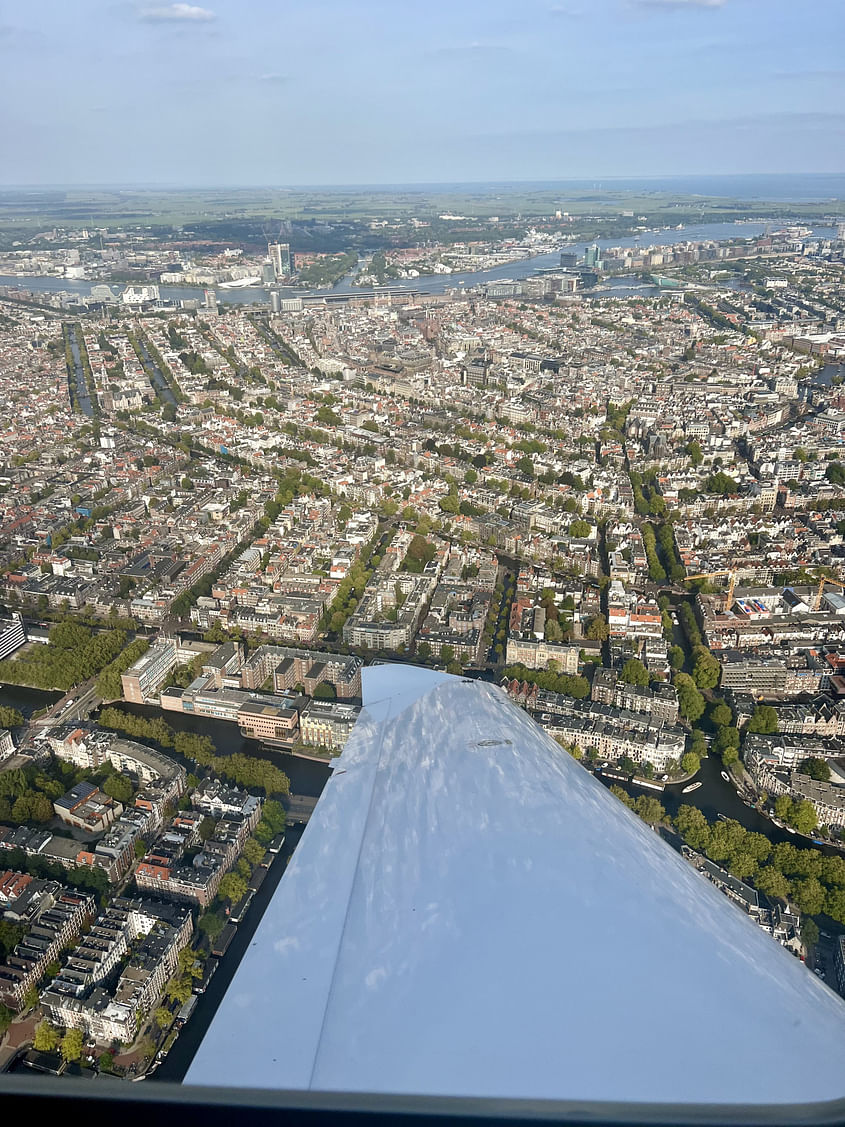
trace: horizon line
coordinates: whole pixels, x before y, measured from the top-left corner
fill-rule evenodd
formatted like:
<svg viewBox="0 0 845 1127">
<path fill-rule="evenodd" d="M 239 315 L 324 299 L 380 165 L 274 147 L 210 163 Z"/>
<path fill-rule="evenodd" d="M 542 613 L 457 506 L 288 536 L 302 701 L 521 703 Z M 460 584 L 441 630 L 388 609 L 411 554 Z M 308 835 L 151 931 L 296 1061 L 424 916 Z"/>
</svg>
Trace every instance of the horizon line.
<svg viewBox="0 0 845 1127">
<path fill-rule="evenodd" d="M 463 180 L 459 179 L 328 183 L 310 182 L 293 183 L 251 182 L 188 183 L 172 181 L 110 181 L 0 183 L 0 192 L 15 191 L 72 190 L 88 189 L 95 190 L 242 191 L 291 191 L 312 190 L 333 191 L 356 190 L 383 190 L 395 188 L 481 187 L 485 186 L 506 187 L 578 184 L 592 184 L 600 191 L 603 183 L 615 184 L 626 181 L 652 182 L 669 180 L 720 179 L 796 179 L 845 178 L 845 170 L 836 172 L 824 171 L 800 172 L 703 172 L 589 175 L 544 178 Z"/>
</svg>

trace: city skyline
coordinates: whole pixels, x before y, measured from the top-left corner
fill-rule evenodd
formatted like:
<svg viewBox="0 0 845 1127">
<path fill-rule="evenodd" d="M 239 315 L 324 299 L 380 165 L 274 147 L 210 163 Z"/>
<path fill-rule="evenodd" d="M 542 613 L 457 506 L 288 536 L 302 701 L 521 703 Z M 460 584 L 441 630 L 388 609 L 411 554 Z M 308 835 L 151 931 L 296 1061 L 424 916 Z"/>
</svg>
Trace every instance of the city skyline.
<svg viewBox="0 0 845 1127">
<path fill-rule="evenodd" d="M 35 10 L 7 13 L 0 30 L 4 55 L 6 159 L 3 185 L 130 183 L 324 185 L 787 172 L 799 167 L 822 173 L 845 171 L 845 115 L 837 112 L 845 87 L 835 31 L 842 15 L 831 0 L 813 0 L 800 8 L 784 0 L 607 0 L 591 5 L 500 2 L 429 7 L 425 23 L 377 0 L 351 10 L 331 0 L 289 11 L 258 3 L 243 12 L 228 0 L 212 0 L 206 5 L 84 1 L 70 10 L 50 0 Z"/>
</svg>

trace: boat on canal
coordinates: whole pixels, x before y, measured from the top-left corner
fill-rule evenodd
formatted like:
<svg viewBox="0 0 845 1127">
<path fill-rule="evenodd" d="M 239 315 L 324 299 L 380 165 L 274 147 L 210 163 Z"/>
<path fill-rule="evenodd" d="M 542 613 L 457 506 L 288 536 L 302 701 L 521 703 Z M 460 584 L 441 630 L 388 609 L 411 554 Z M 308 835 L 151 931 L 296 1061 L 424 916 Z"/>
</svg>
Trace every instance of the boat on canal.
<svg viewBox="0 0 845 1127">
<path fill-rule="evenodd" d="M 728 773 L 723 770 L 720 772 L 721 778 L 727 782 L 731 781 L 730 780 L 730 777 Z"/>
<path fill-rule="evenodd" d="M 690 793 L 698 789 L 704 784 L 701 780 L 696 782 L 692 783 L 682 789 L 682 794 Z"/>
</svg>

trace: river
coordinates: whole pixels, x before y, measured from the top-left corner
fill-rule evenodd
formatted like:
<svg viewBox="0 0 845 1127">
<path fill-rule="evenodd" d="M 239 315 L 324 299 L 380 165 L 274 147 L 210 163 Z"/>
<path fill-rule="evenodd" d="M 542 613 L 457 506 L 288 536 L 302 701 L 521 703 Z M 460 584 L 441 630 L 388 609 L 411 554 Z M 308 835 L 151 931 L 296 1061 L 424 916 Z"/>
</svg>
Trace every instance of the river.
<svg viewBox="0 0 845 1127">
<path fill-rule="evenodd" d="M 732 223 L 708 223 L 643 232 L 637 235 L 596 239 L 593 244 L 585 241 L 561 245 L 560 249 L 485 270 L 444 275 L 430 275 L 400 281 L 394 286 L 381 287 L 381 292 L 406 289 L 430 294 L 471 287 L 499 279 L 524 279 L 539 270 L 558 267 L 561 250 L 583 256 L 588 245 L 596 245 L 601 249 L 620 247 L 670 246 L 681 242 L 710 240 L 721 241 L 759 236 L 773 225 L 769 222 L 748 221 Z M 65 292 L 87 298 L 94 282 L 43 276 L 0 275 L 0 285 L 26 289 L 36 293 Z M 241 289 L 215 289 L 217 300 L 222 304 L 269 304 L 270 289 L 262 287 L 248 287 Z M 354 271 L 333 287 L 310 290 L 285 289 L 285 296 L 315 297 L 362 293 L 361 289 L 353 285 Z M 177 302 L 183 300 L 202 300 L 206 290 L 202 287 L 160 285 L 159 289 L 161 298 Z M 812 235 L 822 238 L 834 238 L 837 232 L 831 227 L 815 227 Z M 619 279 L 635 287 L 630 294 L 620 292 L 612 296 L 650 296 L 636 283 Z M 609 296 L 600 292 L 596 297 Z"/>
</svg>

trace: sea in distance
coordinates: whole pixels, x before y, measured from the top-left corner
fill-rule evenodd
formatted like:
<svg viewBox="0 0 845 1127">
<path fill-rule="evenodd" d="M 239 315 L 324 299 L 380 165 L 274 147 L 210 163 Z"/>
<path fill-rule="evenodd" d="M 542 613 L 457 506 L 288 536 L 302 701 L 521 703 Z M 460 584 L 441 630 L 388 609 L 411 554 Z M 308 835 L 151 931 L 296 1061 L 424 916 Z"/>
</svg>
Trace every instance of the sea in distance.
<svg viewBox="0 0 845 1127">
<path fill-rule="evenodd" d="M 758 173 L 754 174 L 709 174 L 644 177 L 601 177 L 547 181 L 514 181 L 456 182 L 379 185 L 347 185 L 336 190 L 367 190 L 377 193 L 395 191 L 432 193 L 436 192 L 477 195 L 491 192 L 572 191 L 595 191 L 645 194 L 656 193 L 685 197 L 694 196 L 750 201 L 801 202 L 845 201 L 845 173 Z"/>
</svg>

